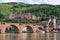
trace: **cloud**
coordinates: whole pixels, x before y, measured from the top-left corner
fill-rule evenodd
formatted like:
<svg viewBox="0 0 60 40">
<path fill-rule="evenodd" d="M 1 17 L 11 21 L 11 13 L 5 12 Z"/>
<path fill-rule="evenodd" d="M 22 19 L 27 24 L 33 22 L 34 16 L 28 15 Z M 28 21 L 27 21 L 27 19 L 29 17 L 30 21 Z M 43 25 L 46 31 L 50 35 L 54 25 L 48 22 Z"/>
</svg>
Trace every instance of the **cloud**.
<svg viewBox="0 0 60 40">
<path fill-rule="evenodd" d="M 18 0 L 18 2 L 20 2 L 29 3 L 29 0 Z"/>
<path fill-rule="evenodd" d="M 0 0 L 0 2 L 22 2 L 32 4 L 38 4 L 45 3 L 45 0 Z"/>
<path fill-rule="evenodd" d="M 47 0 L 46 3 L 48 4 L 59 5 L 60 5 L 60 0 Z"/>
<path fill-rule="evenodd" d="M 60 0 L 29 0 L 29 3 L 32 4 L 51 4 L 56 5 L 60 5 Z"/>
<path fill-rule="evenodd" d="M 60 5 L 60 0 L 29 0 L 29 3 L 32 4 L 51 4 L 56 5 Z"/>
<path fill-rule="evenodd" d="M 18 0 L 0 0 L 0 2 L 18 2 Z"/>
<path fill-rule="evenodd" d="M 45 0 L 29 0 L 29 3 L 32 4 L 41 4 L 46 3 Z"/>
<path fill-rule="evenodd" d="M 60 0 L 0 0 L 0 2 L 22 2 L 32 4 L 51 4 L 56 5 L 60 5 Z"/>
</svg>

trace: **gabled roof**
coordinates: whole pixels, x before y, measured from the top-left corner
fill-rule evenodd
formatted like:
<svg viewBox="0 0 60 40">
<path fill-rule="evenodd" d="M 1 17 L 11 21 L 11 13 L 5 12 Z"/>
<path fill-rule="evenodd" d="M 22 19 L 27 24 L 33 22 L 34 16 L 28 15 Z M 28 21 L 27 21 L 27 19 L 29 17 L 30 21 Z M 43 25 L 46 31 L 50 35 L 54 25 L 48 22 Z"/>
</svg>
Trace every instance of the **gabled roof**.
<svg viewBox="0 0 60 40">
<path fill-rule="evenodd" d="M 37 25 L 41 25 L 46 26 L 48 25 L 48 21 L 43 21 L 38 23 L 37 24 Z"/>
</svg>

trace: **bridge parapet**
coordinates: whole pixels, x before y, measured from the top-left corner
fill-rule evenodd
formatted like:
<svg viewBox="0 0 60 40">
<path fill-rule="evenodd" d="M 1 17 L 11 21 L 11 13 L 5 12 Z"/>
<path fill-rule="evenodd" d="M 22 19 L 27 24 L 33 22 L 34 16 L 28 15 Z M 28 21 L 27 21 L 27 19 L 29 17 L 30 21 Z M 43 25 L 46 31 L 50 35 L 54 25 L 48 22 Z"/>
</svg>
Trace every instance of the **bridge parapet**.
<svg viewBox="0 0 60 40">
<path fill-rule="evenodd" d="M 0 21 L 0 25 L 1 33 L 5 33 L 6 28 L 9 26 L 13 26 L 18 28 L 19 32 L 22 32 L 22 30 L 24 27 L 28 27 L 32 28 L 33 32 L 37 32 L 35 31 L 39 28 L 38 27 L 42 28 L 42 30 L 46 31 L 43 25 L 31 24 L 26 24 L 14 23 L 9 23 L 3 22 L 1 23 Z"/>
</svg>

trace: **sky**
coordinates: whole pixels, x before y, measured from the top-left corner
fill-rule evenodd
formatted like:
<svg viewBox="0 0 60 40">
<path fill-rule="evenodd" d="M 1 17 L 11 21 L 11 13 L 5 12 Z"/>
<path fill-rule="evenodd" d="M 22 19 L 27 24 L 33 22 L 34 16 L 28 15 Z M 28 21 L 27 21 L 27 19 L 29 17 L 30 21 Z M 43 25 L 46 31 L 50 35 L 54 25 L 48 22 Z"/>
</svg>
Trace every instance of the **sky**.
<svg viewBox="0 0 60 40">
<path fill-rule="evenodd" d="M 20 2 L 32 4 L 49 4 L 56 5 L 60 5 L 60 0 L 0 0 L 0 3 L 5 2 L 3 3 L 8 2 Z"/>
</svg>

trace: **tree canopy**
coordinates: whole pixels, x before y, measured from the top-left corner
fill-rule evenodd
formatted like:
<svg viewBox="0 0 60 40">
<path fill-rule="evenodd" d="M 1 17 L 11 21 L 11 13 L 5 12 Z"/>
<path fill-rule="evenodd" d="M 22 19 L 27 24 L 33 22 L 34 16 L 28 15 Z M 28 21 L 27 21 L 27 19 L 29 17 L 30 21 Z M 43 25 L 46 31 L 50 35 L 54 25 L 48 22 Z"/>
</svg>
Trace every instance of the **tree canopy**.
<svg viewBox="0 0 60 40">
<path fill-rule="evenodd" d="M 11 12 L 14 13 L 18 13 L 19 12 L 24 13 L 28 13 L 28 12 L 32 13 L 37 16 L 40 16 L 40 20 L 33 20 L 35 22 L 32 22 L 32 20 L 30 20 L 31 23 L 34 23 L 44 20 L 48 20 L 51 15 L 53 15 L 57 17 L 59 20 L 60 18 L 60 5 L 55 5 L 43 4 L 31 4 L 19 3 L 0 3 L 0 22 L 2 19 L 6 19 L 6 15 L 7 17 Z M 26 21 L 27 20 L 22 20 L 24 21 L 23 24 L 25 21 L 27 22 L 29 20 Z M 5 21 L 7 20 L 2 20 Z M 20 21 L 21 21 L 21 20 L 20 19 Z"/>
</svg>

